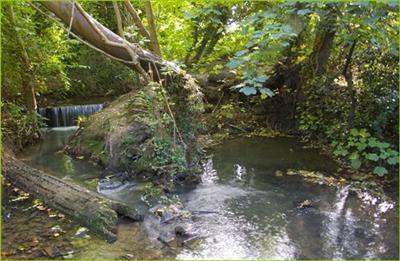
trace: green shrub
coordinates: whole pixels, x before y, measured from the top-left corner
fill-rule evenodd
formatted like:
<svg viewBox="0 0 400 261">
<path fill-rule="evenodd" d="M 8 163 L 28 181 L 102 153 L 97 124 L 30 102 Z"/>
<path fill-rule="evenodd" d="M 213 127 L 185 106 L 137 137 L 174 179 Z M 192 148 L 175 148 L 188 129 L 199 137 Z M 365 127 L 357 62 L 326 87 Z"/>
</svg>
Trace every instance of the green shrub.
<svg viewBox="0 0 400 261">
<path fill-rule="evenodd" d="M 398 161 L 399 153 L 388 143 L 379 140 L 375 137 L 371 136 L 369 132 L 365 129 L 351 129 L 347 139 L 343 142 L 336 141 L 332 143 L 335 148 L 334 155 L 345 158 L 350 161 L 352 168 L 357 169 L 364 167 L 372 170 L 373 173 L 381 177 L 388 174 L 388 170 L 393 169 L 398 165 Z"/>
</svg>

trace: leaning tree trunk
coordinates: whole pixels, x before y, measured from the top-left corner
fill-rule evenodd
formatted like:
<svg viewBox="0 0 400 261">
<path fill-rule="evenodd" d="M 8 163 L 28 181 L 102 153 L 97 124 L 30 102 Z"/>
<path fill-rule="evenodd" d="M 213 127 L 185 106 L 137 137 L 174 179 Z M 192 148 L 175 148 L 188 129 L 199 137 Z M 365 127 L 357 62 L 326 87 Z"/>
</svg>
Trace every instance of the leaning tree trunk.
<svg viewBox="0 0 400 261">
<path fill-rule="evenodd" d="M 143 69 L 147 72 L 151 67 L 154 71 L 159 69 L 166 64 L 161 59 L 161 58 L 143 49 L 137 45 L 128 42 L 101 24 L 87 13 L 78 3 L 68 2 L 50 2 L 45 1 L 40 3 L 42 4 L 59 18 L 68 26 L 71 28 L 72 32 L 79 36 L 99 51 L 127 65 L 135 70 L 143 76 Z M 155 80 L 160 80 L 156 78 Z"/>
<path fill-rule="evenodd" d="M 90 230 L 103 236 L 113 242 L 116 238 L 116 233 L 118 218 L 118 214 L 124 216 L 131 218 L 133 220 L 138 221 L 142 219 L 142 215 L 137 210 L 117 201 L 111 200 L 97 193 L 93 192 L 74 184 L 67 182 L 38 170 L 31 167 L 19 160 L 5 154 L 3 154 L 2 163 L 2 172 L 5 179 L 15 186 L 25 191 L 42 200 L 47 205 L 66 214 L 82 225 L 87 226 Z"/>
</svg>

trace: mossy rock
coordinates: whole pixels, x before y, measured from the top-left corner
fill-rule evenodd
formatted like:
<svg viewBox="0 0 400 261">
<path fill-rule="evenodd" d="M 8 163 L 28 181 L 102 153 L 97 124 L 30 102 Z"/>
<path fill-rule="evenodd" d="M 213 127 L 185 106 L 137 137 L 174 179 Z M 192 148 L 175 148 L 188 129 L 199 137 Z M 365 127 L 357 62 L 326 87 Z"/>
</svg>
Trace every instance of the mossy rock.
<svg viewBox="0 0 400 261">
<path fill-rule="evenodd" d="M 118 170 L 123 169 L 125 166 L 121 164 L 121 154 L 127 145 L 126 141 L 128 137 L 135 142 L 128 143 L 131 148 L 137 148 L 147 139 L 151 137 L 151 132 L 148 126 L 141 121 L 130 112 L 128 107 L 130 102 L 137 92 L 131 92 L 122 96 L 108 105 L 101 111 L 90 116 L 89 118 L 70 139 L 65 149 L 67 152 L 76 156 L 82 156 L 105 167 Z"/>
</svg>

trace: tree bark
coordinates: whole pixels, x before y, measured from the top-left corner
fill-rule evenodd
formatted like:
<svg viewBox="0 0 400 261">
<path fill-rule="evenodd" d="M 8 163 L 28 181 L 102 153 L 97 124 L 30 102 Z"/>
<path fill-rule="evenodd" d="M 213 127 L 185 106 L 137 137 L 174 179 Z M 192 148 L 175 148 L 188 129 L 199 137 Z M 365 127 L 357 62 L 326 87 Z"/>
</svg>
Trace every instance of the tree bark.
<svg viewBox="0 0 400 261">
<path fill-rule="evenodd" d="M 353 75 L 351 69 L 351 62 L 357 41 L 358 40 L 354 40 L 351 45 L 347 56 L 346 61 L 343 72 L 344 77 L 346 81 L 350 95 L 351 105 L 350 103 L 350 108 L 348 116 L 348 125 L 349 129 L 355 128 L 354 127 L 354 122 L 357 105 L 356 92 L 353 81 Z"/>
<path fill-rule="evenodd" d="M 326 12 L 321 19 L 317 27 L 317 32 L 315 38 L 313 51 L 311 55 L 311 61 L 315 76 L 319 76 L 323 75 L 326 71 L 333 42 L 336 33 L 337 17 L 336 12 L 331 4 L 328 4 Z"/>
<path fill-rule="evenodd" d="M 112 241 L 116 240 L 116 233 L 118 218 L 118 214 L 128 217 L 136 221 L 142 220 L 143 217 L 137 210 L 117 201 L 111 200 L 97 193 L 88 190 L 72 183 L 67 182 L 56 177 L 47 174 L 39 170 L 32 168 L 21 161 L 3 153 L 2 162 L 2 172 L 5 179 L 15 186 L 25 191 L 42 200 L 47 205 L 66 214 L 79 223 L 87 227 L 94 232 Z"/>
<path fill-rule="evenodd" d="M 118 6 L 118 2 L 113 1 L 113 6 L 116 17 L 117 22 L 118 34 L 120 36 L 123 38 L 124 38 L 123 31 L 122 20 L 120 10 Z"/>
<path fill-rule="evenodd" d="M 12 4 L 5 5 L 8 10 L 10 18 L 10 22 L 13 32 L 14 30 L 14 35 L 17 42 L 17 48 L 20 52 L 22 63 L 21 62 L 22 82 L 22 90 L 26 108 L 27 108 L 28 114 L 30 114 L 33 119 L 34 128 L 37 128 L 37 123 L 36 112 L 37 106 L 34 89 L 33 82 L 34 83 L 32 66 L 30 62 L 29 56 L 27 52 L 23 41 L 18 32 L 16 28 L 16 22 L 14 10 Z"/>
<path fill-rule="evenodd" d="M 58 2 L 44 1 L 40 3 L 44 6 L 58 17 L 67 25 L 71 25 L 72 32 L 79 36 L 97 49 L 127 65 L 138 72 L 139 74 L 143 75 L 143 70 L 146 71 L 152 70 L 153 71 L 159 70 L 165 63 L 161 58 L 145 50 L 134 44 L 128 42 L 104 26 L 84 11 L 78 3 L 66 2 Z M 154 74 L 154 80 L 158 81 L 157 74 Z M 74 3 L 76 7 L 74 11 L 73 10 Z"/>
<path fill-rule="evenodd" d="M 139 30 L 143 37 L 147 39 L 146 43 L 149 49 L 154 52 L 152 43 L 151 45 L 150 42 L 150 35 L 149 33 L 143 24 L 137 12 L 130 2 L 129 0 L 125 0 L 124 3 L 127 10 L 134 22 L 136 26 Z"/>
<path fill-rule="evenodd" d="M 161 51 L 157 35 L 157 32 L 155 23 L 154 14 L 151 5 L 151 1 L 149 0 L 145 0 L 144 7 L 147 19 L 149 25 L 150 43 L 151 47 L 152 45 L 152 50 L 160 57 L 162 57 L 161 52 Z"/>
</svg>

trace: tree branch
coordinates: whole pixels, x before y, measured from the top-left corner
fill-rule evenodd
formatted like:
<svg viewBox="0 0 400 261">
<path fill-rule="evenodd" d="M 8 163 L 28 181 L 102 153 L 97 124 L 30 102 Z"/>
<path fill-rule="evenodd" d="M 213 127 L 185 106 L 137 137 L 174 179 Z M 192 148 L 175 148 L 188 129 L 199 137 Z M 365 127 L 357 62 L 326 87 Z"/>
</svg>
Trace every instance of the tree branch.
<svg viewBox="0 0 400 261">
<path fill-rule="evenodd" d="M 142 35 L 144 37 L 149 40 L 150 40 L 150 36 L 148 32 L 144 26 L 137 12 L 130 2 L 131 1 L 127 0 L 125 1 L 124 2 L 126 9 L 127 7 L 128 12 L 132 18 L 136 26 L 138 27 L 139 31 Z M 147 44 L 149 47 L 150 50 L 151 48 L 151 46 L 149 44 L 149 42 L 147 42 Z"/>
<path fill-rule="evenodd" d="M 157 34 L 155 22 L 153 11 L 152 9 L 150 0 L 145 0 L 144 7 L 149 26 L 150 42 L 151 47 L 152 45 L 152 50 L 158 55 L 161 57 L 162 57 L 159 42 L 157 36 Z"/>
</svg>

